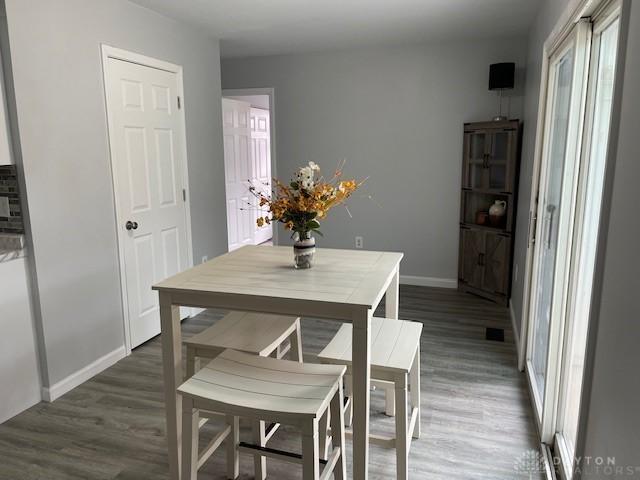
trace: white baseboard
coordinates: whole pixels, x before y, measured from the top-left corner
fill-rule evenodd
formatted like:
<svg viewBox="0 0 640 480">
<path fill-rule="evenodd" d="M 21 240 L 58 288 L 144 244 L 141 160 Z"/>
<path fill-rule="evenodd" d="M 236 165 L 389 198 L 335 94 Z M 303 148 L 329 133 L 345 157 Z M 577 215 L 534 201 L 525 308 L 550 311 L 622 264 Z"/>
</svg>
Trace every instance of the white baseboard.
<svg viewBox="0 0 640 480">
<path fill-rule="evenodd" d="M 520 353 L 521 347 L 519 334 L 517 328 L 515 314 L 512 301 L 510 298 L 509 303 L 509 310 L 513 333 L 514 338 L 514 342 L 516 346 L 517 356 L 518 360 L 520 357 Z"/>
<path fill-rule="evenodd" d="M 60 381 L 49 387 L 42 387 L 42 399 L 48 402 L 52 402 L 74 388 L 80 385 L 99 373 L 113 365 L 118 361 L 126 356 L 125 346 L 124 345 L 99 358 L 90 364 L 72 374 Z"/>
<path fill-rule="evenodd" d="M 458 285 L 457 279 L 442 278 L 436 277 L 411 276 L 407 275 L 400 275 L 400 283 L 402 284 L 420 286 L 433 287 L 455 289 Z"/>
</svg>

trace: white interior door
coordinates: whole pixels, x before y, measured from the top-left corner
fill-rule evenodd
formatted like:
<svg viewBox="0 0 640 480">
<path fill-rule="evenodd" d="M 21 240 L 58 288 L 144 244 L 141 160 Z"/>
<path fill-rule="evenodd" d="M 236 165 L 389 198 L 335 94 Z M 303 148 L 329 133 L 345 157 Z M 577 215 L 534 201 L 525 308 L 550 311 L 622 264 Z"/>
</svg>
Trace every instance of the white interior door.
<svg viewBox="0 0 640 480">
<path fill-rule="evenodd" d="M 116 199 L 117 225 L 124 270 L 130 342 L 131 349 L 160 333 L 160 326 L 157 293 L 151 290 L 151 285 L 188 267 L 188 242 L 183 174 L 184 170 L 184 120 L 178 109 L 178 74 L 113 58 L 108 58 L 105 64 L 106 91 L 110 141 Z"/>
<path fill-rule="evenodd" d="M 250 113 L 250 120 L 251 140 L 250 151 L 252 170 L 252 183 L 268 195 L 271 191 L 272 182 L 271 165 L 270 122 L 269 110 L 255 108 L 251 108 Z M 257 208 L 254 215 L 254 240 L 256 245 L 272 239 L 273 231 L 271 224 L 260 227 L 256 225 L 255 220 L 259 216 Z"/>
<path fill-rule="evenodd" d="M 252 170 L 250 152 L 250 115 L 251 107 L 249 103 L 231 99 L 222 98 L 224 151 L 228 238 L 228 247 L 230 252 L 245 245 L 254 245 L 255 231 L 256 206 L 255 198 L 249 193 L 249 181 L 252 177 Z"/>
</svg>

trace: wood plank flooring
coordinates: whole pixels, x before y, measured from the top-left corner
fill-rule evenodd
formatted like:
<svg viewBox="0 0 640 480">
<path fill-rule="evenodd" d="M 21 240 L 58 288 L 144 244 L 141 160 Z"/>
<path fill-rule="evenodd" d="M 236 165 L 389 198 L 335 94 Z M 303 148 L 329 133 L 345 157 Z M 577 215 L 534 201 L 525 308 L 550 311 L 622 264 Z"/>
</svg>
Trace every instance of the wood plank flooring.
<svg viewBox="0 0 640 480">
<path fill-rule="evenodd" d="M 406 286 L 400 286 L 400 316 L 404 319 L 419 321 L 424 324 L 421 346 L 422 438 L 413 442 L 410 457 L 410 478 L 435 480 L 472 479 L 502 480 L 542 478 L 515 470 L 514 465 L 522 455 L 538 446 L 524 376 L 517 371 L 515 349 L 507 310 L 481 299 L 452 290 Z M 53 403 L 40 403 L 0 426 L 0 480 L 41 479 L 118 479 L 123 480 L 164 479 L 168 477 L 164 433 L 160 339 L 156 338 L 135 350 L 131 355 Z M 305 358 L 309 362 L 330 340 L 340 324 L 305 318 L 302 323 Z M 395 478 L 395 452 L 371 446 L 371 480 Z M 372 392 L 372 432 L 393 434 L 393 419 L 383 415 L 382 392 Z M 225 480 L 224 451 L 217 451 L 199 474 L 199 479 Z M 183 323 L 185 336 L 197 333 L 220 318 L 222 312 L 207 311 Z M 283 480 L 302 478 L 299 467 L 268 460 L 269 478 Z M 269 445 L 300 451 L 299 436 L 291 429 L 281 428 Z M 485 340 L 485 327 L 505 328 L 505 343 Z M 253 479 L 252 458 L 241 456 L 241 479 Z M 212 424 L 202 433 L 202 442 L 214 434 L 216 425 Z"/>
</svg>

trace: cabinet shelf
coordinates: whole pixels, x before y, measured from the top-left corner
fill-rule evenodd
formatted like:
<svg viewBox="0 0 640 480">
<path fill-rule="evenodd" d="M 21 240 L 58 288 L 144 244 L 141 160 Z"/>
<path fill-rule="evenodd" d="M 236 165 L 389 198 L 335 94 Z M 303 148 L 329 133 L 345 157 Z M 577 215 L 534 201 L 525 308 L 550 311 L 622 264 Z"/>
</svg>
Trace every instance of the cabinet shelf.
<svg viewBox="0 0 640 480">
<path fill-rule="evenodd" d="M 506 236 L 511 236 L 512 232 L 510 230 L 503 228 L 477 224 L 464 222 L 459 225 L 463 228 L 476 229 L 503 235 Z"/>
<path fill-rule="evenodd" d="M 492 195 L 497 195 L 512 196 L 513 192 L 504 191 L 497 189 L 493 189 L 471 188 L 467 188 L 463 187 L 461 191 L 468 192 L 478 193 Z"/>
</svg>

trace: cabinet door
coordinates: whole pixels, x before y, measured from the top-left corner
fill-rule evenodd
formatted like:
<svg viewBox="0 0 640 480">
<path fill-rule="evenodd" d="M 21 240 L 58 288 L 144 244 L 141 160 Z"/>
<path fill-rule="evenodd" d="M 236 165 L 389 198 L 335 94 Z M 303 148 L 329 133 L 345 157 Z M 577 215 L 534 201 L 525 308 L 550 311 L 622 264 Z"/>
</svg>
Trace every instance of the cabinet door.
<svg viewBox="0 0 640 480">
<path fill-rule="evenodd" d="M 483 270 L 482 261 L 484 253 L 484 231 L 462 228 L 460 243 L 461 247 L 460 258 L 460 279 L 470 286 L 478 288 L 481 288 L 483 283 Z"/>
<path fill-rule="evenodd" d="M 511 179 L 515 153 L 516 132 L 509 130 L 501 130 L 492 133 L 490 141 L 490 153 L 485 164 L 486 174 L 486 188 L 503 192 L 512 192 L 512 183 Z"/>
<path fill-rule="evenodd" d="M 507 294 L 508 280 L 507 275 L 509 268 L 510 243 L 511 241 L 510 237 L 491 233 L 486 233 L 484 254 L 482 263 L 484 267 L 482 287 L 485 291 L 503 294 Z"/>
<path fill-rule="evenodd" d="M 464 163 L 464 177 L 463 188 L 478 189 L 482 189 L 487 188 L 488 180 L 486 165 L 486 160 L 490 151 L 490 134 L 484 131 L 478 131 L 476 132 L 469 132 L 465 133 Z"/>
</svg>

